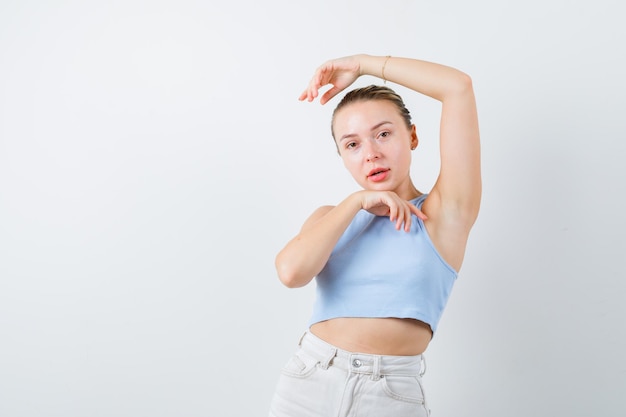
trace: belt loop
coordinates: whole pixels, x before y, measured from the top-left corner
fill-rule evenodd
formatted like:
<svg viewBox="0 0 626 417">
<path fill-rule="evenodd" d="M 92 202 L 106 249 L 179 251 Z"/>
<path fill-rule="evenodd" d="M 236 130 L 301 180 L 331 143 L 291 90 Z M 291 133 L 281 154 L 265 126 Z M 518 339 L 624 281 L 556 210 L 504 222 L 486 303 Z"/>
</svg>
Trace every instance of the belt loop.
<svg viewBox="0 0 626 417">
<path fill-rule="evenodd" d="M 382 356 L 374 356 L 373 359 L 372 380 L 377 381 L 381 378 L 381 370 L 380 372 Z"/>
<path fill-rule="evenodd" d="M 420 357 L 420 369 L 419 376 L 422 377 L 426 372 L 426 368 L 427 368 L 426 364 L 426 360 L 424 354 L 421 354 Z"/>
<path fill-rule="evenodd" d="M 333 360 L 337 353 L 337 349 L 335 348 L 331 348 L 325 358 L 319 362 L 319 364 L 320 368 L 325 370 L 329 367 L 332 360 Z"/>
<path fill-rule="evenodd" d="M 306 335 L 307 335 L 308 331 L 305 331 L 300 337 L 298 341 L 298 346 L 300 347 L 302 346 L 302 342 Z"/>
</svg>

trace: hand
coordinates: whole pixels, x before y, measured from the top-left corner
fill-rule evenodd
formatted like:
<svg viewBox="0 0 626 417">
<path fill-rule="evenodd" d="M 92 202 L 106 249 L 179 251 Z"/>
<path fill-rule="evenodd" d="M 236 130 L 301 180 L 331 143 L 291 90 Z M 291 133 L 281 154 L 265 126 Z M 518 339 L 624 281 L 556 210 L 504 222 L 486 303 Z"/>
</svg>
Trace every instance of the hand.
<svg viewBox="0 0 626 417">
<path fill-rule="evenodd" d="M 419 208 L 407 201 L 401 198 L 395 193 L 391 191 L 359 191 L 357 193 L 360 199 L 362 209 L 366 210 L 371 213 L 378 216 L 388 216 L 391 221 L 395 221 L 395 226 L 396 230 L 401 230 L 403 223 L 405 232 L 410 232 L 412 213 L 424 221 L 428 218 Z"/>
<path fill-rule="evenodd" d="M 299 98 L 300 101 L 306 100 L 310 102 L 314 100 L 319 94 L 319 89 L 329 84 L 334 86 L 324 93 L 320 99 L 320 103 L 324 104 L 340 92 L 352 84 L 361 74 L 359 56 L 351 56 L 327 61 L 316 70 L 308 86 L 302 93 Z"/>
</svg>

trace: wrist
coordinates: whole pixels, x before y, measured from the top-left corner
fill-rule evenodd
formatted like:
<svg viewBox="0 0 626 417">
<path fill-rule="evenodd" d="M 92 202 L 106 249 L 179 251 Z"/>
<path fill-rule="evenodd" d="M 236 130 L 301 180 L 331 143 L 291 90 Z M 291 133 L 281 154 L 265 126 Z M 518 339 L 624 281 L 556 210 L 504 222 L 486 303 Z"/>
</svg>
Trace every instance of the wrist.
<svg viewBox="0 0 626 417">
<path fill-rule="evenodd" d="M 364 54 L 360 55 L 359 54 L 360 70 L 361 75 L 367 74 L 381 79 L 387 81 L 387 77 L 389 73 L 389 62 L 392 57 L 391 55 L 377 56 Z"/>
<path fill-rule="evenodd" d="M 385 73 L 385 69 L 388 62 L 391 57 L 390 55 L 386 55 L 385 60 L 384 59 L 381 71 L 381 77 L 383 80 L 385 84 L 387 80 Z"/>
<path fill-rule="evenodd" d="M 354 211 L 355 213 L 364 208 L 364 198 L 365 190 L 361 190 L 353 193 L 348 196 L 344 201 L 346 206 L 350 207 L 351 211 Z"/>
</svg>

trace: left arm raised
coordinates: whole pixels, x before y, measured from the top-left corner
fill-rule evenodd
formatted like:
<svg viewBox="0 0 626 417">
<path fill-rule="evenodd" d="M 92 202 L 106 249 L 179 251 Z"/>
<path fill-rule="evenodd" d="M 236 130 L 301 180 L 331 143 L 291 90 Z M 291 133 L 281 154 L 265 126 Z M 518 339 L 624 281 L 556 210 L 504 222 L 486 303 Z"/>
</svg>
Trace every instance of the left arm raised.
<svg viewBox="0 0 626 417">
<path fill-rule="evenodd" d="M 300 96 L 300 100 L 312 101 L 318 96 L 320 87 L 329 84 L 333 86 L 320 97 L 321 105 L 326 103 L 362 75 L 371 75 L 396 83 L 439 101 L 442 105 L 440 125 L 440 156 L 441 160 L 439 176 L 423 206 L 423 211 L 429 218 L 427 226 L 432 234 L 445 244 L 453 240 L 458 240 L 454 247 L 464 247 L 465 240 L 478 214 L 481 196 L 480 144 L 477 111 L 471 77 L 466 74 L 451 67 L 431 62 L 409 58 L 378 56 L 360 54 L 328 61 L 318 68 L 308 86 Z"/>
<path fill-rule="evenodd" d="M 479 130 L 476 104 L 471 77 L 454 68 L 430 62 L 407 58 L 361 55 L 359 57 L 361 74 L 373 75 L 404 86 L 441 102 L 440 139 L 440 156 L 441 160 L 439 176 L 422 209 L 429 218 L 431 236 L 442 252 L 448 252 L 450 256 L 445 256 L 458 269 L 462 261 L 466 240 L 478 214 L 482 192 Z"/>
<path fill-rule="evenodd" d="M 361 73 L 382 77 L 383 64 L 385 79 L 404 86 L 441 102 L 440 141 L 440 150 L 441 164 L 439 176 L 431 193 L 436 195 L 444 207 L 452 204 L 463 211 L 467 221 L 473 223 L 477 215 L 481 196 L 480 147 L 477 111 L 471 77 L 454 68 L 430 62 L 407 58 L 366 56 L 360 59 Z"/>
</svg>

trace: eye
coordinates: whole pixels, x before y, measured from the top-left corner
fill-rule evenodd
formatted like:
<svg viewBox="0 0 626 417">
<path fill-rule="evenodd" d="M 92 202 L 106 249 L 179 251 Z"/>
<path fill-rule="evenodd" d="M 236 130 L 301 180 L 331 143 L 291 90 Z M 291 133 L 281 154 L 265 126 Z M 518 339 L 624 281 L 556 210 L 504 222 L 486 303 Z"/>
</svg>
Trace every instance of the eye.
<svg viewBox="0 0 626 417">
<path fill-rule="evenodd" d="M 378 138 L 381 139 L 387 138 L 391 133 L 388 131 L 383 131 L 379 133 Z"/>
<path fill-rule="evenodd" d="M 351 142 L 346 143 L 345 147 L 347 148 L 345 149 L 352 149 L 356 147 L 357 145 L 357 143 L 353 141 Z"/>
</svg>

